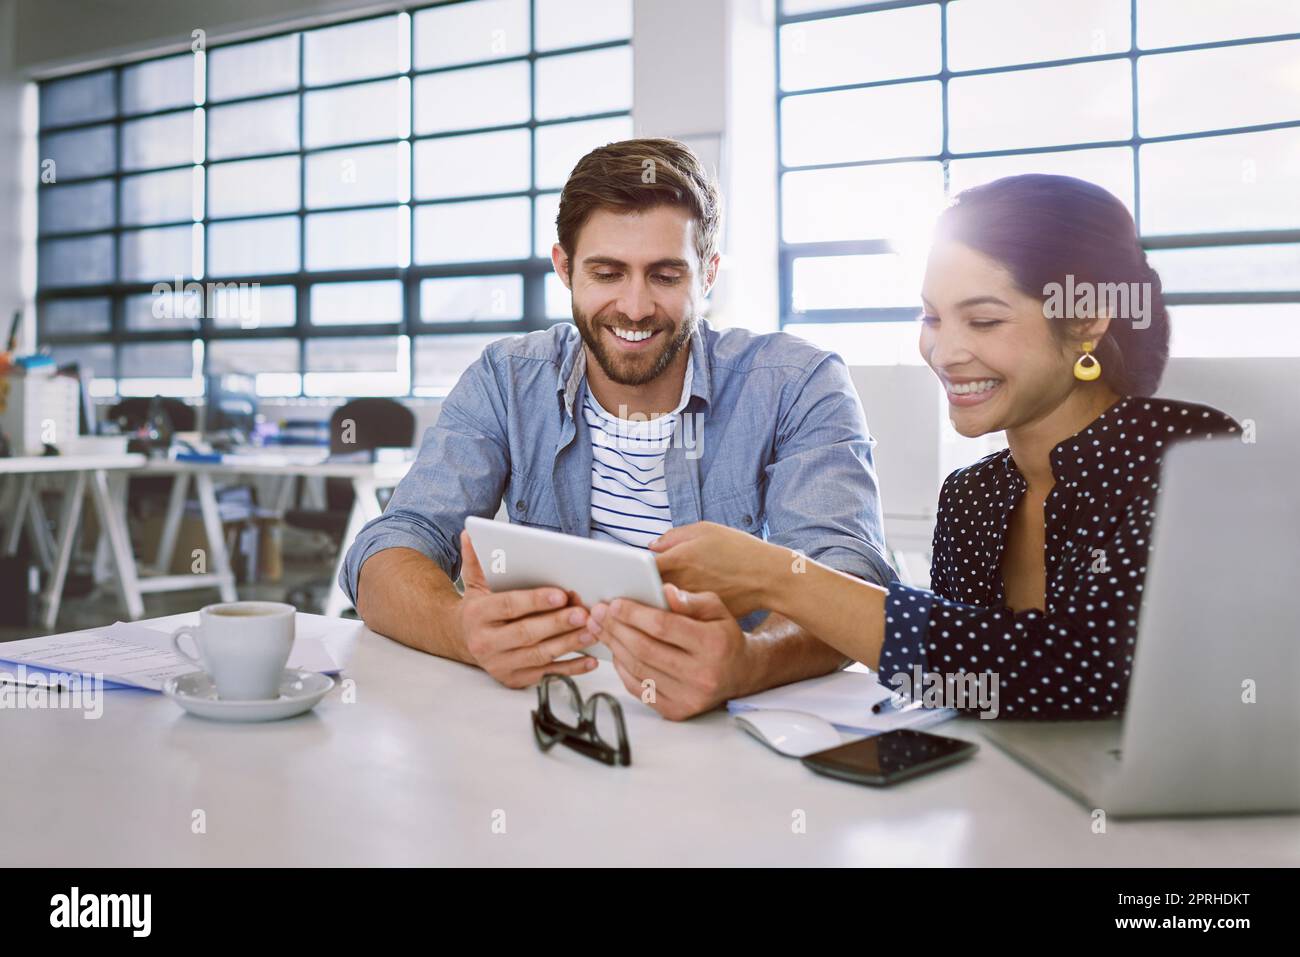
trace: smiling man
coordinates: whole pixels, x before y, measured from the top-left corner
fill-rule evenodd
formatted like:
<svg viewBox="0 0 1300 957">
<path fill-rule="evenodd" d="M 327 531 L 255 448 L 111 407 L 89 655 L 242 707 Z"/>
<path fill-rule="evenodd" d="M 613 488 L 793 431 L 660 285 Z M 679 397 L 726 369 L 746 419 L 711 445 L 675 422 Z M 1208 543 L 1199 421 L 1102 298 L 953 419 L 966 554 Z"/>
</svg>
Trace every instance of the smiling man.
<svg viewBox="0 0 1300 957">
<path fill-rule="evenodd" d="M 598 148 L 578 162 L 561 196 L 552 264 L 572 295 L 573 322 L 492 343 L 459 380 L 384 514 L 365 527 L 348 553 L 341 584 L 370 628 L 418 649 L 481 667 L 508 687 L 527 687 L 547 673 L 582 674 L 597 665 L 592 657 L 557 658 L 590 646 L 601 628 L 559 588 L 491 593 L 462 528 L 467 515 L 493 516 L 504 499 L 511 522 L 643 547 L 672 526 L 708 520 L 760 535 L 847 573 L 884 585 L 894 577 L 883 555 L 877 487 L 864 415 L 842 359 L 787 334 L 757 335 L 741 329 L 715 330 L 701 317 L 719 265 L 720 198 L 697 158 L 681 142 L 640 138 Z M 777 615 L 736 621 L 714 597 L 668 589 L 669 611 L 644 609 L 639 630 L 602 635 L 627 690 L 641 698 L 647 679 L 655 683 L 654 707 L 667 718 L 684 719 L 741 695 L 831 671 L 845 662 L 843 656 Z M 452 582 L 463 574 L 463 597 Z"/>
</svg>

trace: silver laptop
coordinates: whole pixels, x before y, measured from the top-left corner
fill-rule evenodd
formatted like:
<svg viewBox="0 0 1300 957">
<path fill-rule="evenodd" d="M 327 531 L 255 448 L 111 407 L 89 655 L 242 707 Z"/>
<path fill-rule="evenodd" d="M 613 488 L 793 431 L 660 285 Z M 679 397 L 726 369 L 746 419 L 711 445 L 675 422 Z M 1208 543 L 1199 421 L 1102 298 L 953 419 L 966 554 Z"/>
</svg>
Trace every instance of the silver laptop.
<svg viewBox="0 0 1300 957">
<path fill-rule="evenodd" d="M 1124 719 L 1098 722 L 977 722 L 989 740 L 1084 803 L 1114 817 L 1300 811 L 1300 497 L 1293 478 L 1300 447 L 1276 433 L 1251 445 L 1229 438 L 1178 445 L 1166 453 L 1129 696 Z M 1253 686 L 1255 703 L 1242 701 Z"/>
</svg>

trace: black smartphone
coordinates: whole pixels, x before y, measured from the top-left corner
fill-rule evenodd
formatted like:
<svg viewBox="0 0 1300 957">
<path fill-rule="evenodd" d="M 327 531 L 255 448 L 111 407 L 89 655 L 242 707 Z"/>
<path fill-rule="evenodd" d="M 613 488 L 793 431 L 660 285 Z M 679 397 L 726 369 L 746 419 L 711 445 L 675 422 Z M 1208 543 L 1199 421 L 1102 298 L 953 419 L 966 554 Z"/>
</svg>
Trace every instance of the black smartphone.
<svg viewBox="0 0 1300 957">
<path fill-rule="evenodd" d="M 969 757 L 979 748 L 970 742 L 903 728 L 804 756 L 801 762 L 817 773 L 861 784 L 884 786 L 952 764 Z"/>
</svg>

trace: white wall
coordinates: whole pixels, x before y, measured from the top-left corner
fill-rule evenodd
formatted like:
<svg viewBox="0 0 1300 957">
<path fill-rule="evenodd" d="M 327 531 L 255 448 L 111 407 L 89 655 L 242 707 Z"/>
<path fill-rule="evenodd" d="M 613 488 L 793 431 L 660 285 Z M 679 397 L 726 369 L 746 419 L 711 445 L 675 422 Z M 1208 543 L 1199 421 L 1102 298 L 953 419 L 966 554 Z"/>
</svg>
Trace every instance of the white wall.
<svg viewBox="0 0 1300 957">
<path fill-rule="evenodd" d="M 26 300 L 31 291 L 23 288 L 24 242 L 22 218 L 26 191 L 23 173 L 23 83 L 14 63 L 18 0 L 0 0 L 0 336 L 7 336 L 10 318 L 17 307 L 32 312 Z M 33 330 L 24 328 L 23 345 L 31 346 Z M 29 328 L 34 322 L 29 318 L 24 325 Z"/>
</svg>

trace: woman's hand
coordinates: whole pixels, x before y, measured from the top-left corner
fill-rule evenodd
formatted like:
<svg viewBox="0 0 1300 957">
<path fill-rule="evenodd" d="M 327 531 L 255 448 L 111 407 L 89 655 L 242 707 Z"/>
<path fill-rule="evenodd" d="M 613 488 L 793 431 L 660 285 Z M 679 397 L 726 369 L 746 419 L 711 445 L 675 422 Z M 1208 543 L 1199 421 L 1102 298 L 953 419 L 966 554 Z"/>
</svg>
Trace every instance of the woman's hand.
<svg viewBox="0 0 1300 957">
<path fill-rule="evenodd" d="M 656 554 L 658 569 L 663 580 L 689 592 L 712 592 L 718 595 L 734 617 L 742 617 L 759 608 L 772 609 L 767 600 L 775 579 L 789 568 L 793 554 L 790 550 L 769 544 L 750 534 L 710 522 L 700 522 L 670 530 L 649 545 Z"/>
</svg>

